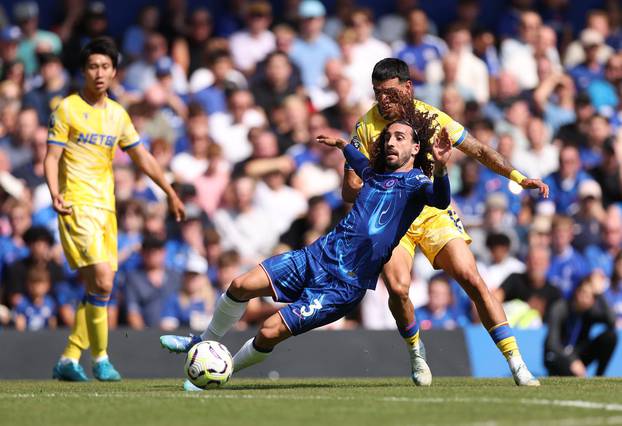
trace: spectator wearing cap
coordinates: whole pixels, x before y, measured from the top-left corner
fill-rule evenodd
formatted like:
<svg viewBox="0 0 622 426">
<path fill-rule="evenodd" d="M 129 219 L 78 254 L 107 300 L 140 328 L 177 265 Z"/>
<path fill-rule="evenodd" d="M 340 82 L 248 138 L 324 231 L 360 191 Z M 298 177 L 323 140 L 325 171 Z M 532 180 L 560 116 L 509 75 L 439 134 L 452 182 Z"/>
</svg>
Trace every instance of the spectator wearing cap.
<svg viewBox="0 0 622 426">
<path fill-rule="evenodd" d="M 525 268 L 524 272 L 517 272 L 509 275 L 496 290 L 494 294 L 500 302 L 511 301 L 517 299 L 527 303 L 532 309 L 536 309 L 545 321 L 548 317 L 548 313 L 553 303 L 562 297 L 560 290 L 552 285 L 548 280 L 547 275 L 550 264 L 550 250 L 547 246 L 536 245 L 531 246 L 527 254 Z"/>
<path fill-rule="evenodd" d="M 622 213 L 618 206 L 612 206 L 607 209 L 606 216 L 601 224 L 601 238 L 599 243 L 588 246 L 585 250 L 585 257 L 593 274 L 597 273 L 606 281 L 610 278 L 614 271 L 614 259 L 619 255 L 622 250 Z"/>
<path fill-rule="evenodd" d="M 17 306 L 26 291 L 25 284 L 28 271 L 37 267 L 42 268 L 48 273 L 54 290 L 64 285 L 66 280 L 61 266 L 52 259 L 52 247 L 54 244 L 53 236 L 46 228 L 38 226 L 32 226 L 24 234 L 24 241 L 28 249 L 29 255 L 8 266 L 4 272 L 4 287 L 6 291 L 6 299 L 10 306 Z"/>
<path fill-rule="evenodd" d="M 585 91 L 593 80 L 600 79 L 604 76 L 604 62 L 599 61 L 598 54 L 600 48 L 604 43 L 604 37 L 597 31 L 593 29 L 587 28 L 580 33 L 580 40 L 585 52 L 585 60 L 569 70 L 569 74 L 573 79 L 578 91 Z"/>
<path fill-rule="evenodd" d="M 18 26 L 7 26 L 0 31 L 0 63 L 3 71 L 2 76 L 6 76 L 6 67 L 10 64 L 16 62 L 18 59 L 17 55 L 19 43 L 22 36 L 22 32 Z"/>
<path fill-rule="evenodd" d="M 602 191 L 602 203 L 606 207 L 614 203 L 622 202 L 622 180 L 620 174 L 621 165 L 620 164 L 620 154 L 617 152 L 620 148 L 611 139 L 604 144 L 602 154 L 602 161 L 600 166 L 592 170 L 591 174 L 598 183 Z"/>
<path fill-rule="evenodd" d="M 573 248 L 572 244 L 574 237 L 574 222 L 570 216 L 558 215 L 553 219 L 552 226 L 552 251 L 551 262 L 547 276 L 547 278 L 554 286 L 560 290 L 565 298 L 570 298 L 574 290 L 584 278 L 590 274 L 590 268 L 584 256 Z"/>
<path fill-rule="evenodd" d="M 609 36 L 610 32 L 609 17 L 605 11 L 596 9 L 588 12 L 586 18 L 586 26 L 581 34 L 586 31 L 595 32 L 604 40 Z M 579 38 L 571 42 L 566 49 L 563 61 L 565 68 L 570 69 L 579 64 L 585 61 L 586 57 L 585 44 L 581 36 Z M 614 53 L 614 49 L 610 46 L 604 43 L 599 43 L 598 49 L 596 54 L 598 62 L 602 64 L 606 62 L 610 56 Z"/>
<path fill-rule="evenodd" d="M 245 28 L 232 34 L 229 41 L 231 53 L 236 67 L 247 75 L 251 75 L 255 70 L 256 64 L 264 59 L 268 53 L 274 51 L 276 47 L 275 36 L 269 29 L 272 19 L 272 8 L 269 2 L 262 0 L 255 0 L 248 4 L 245 13 Z"/>
<path fill-rule="evenodd" d="M 142 93 L 156 82 L 156 65 L 160 59 L 167 57 L 168 51 L 167 42 L 162 34 L 153 32 L 149 35 L 145 41 L 143 57 L 137 61 L 128 66 L 125 75 L 124 84 L 129 90 L 133 90 Z M 174 62 L 170 71 L 173 82 L 174 91 L 179 94 L 186 94 L 188 89 L 187 78 L 181 66 Z"/>
<path fill-rule="evenodd" d="M 42 30 L 38 28 L 39 7 L 35 1 L 23 1 L 15 3 L 13 13 L 16 22 L 22 32 L 22 37 L 19 43 L 17 57 L 25 64 L 25 71 L 28 76 L 32 76 L 37 72 L 38 68 L 37 54 L 45 52 L 60 54 L 62 49 L 62 44 L 60 38 L 55 34 L 51 32 Z"/>
<path fill-rule="evenodd" d="M 598 183 L 593 180 L 586 180 L 579 185 L 578 194 L 579 198 L 578 211 L 572 216 L 575 223 L 575 237 L 573 242 L 573 246 L 582 253 L 589 245 L 600 244 L 601 240 L 601 233 L 600 231 L 601 225 L 606 219 L 606 212 L 602 203 L 602 192 Z"/>
<path fill-rule="evenodd" d="M 180 274 L 167 268 L 165 260 L 165 240 L 155 236 L 147 234 L 143 239 L 141 253 L 142 262 L 140 267 L 135 270 L 126 271 L 121 279 L 125 288 L 125 298 L 127 306 L 127 317 L 128 325 L 134 329 L 142 329 L 146 327 L 159 327 L 163 303 L 168 297 L 179 289 L 181 282 Z"/>
<path fill-rule="evenodd" d="M 299 5 L 298 13 L 300 21 L 300 36 L 295 39 L 290 55 L 294 63 L 300 68 L 303 84 L 307 90 L 320 86 L 326 62 L 330 59 L 340 57 L 339 47 L 333 40 L 322 32 L 325 20 L 326 11 L 324 6 L 319 0 L 304 0 Z"/>
<path fill-rule="evenodd" d="M 51 329 L 56 328 L 57 323 L 56 316 L 56 305 L 53 299 L 49 293 L 51 288 L 51 282 L 49 273 L 45 267 L 36 267 L 27 271 L 25 278 L 25 292 L 20 299 L 14 310 L 14 315 L 15 327 L 17 331 L 38 331 L 46 328 Z"/>
<path fill-rule="evenodd" d="M 503 232 L 496 232 L 489 234 L 486 238 L 486 247 L 489 252 L 489 261 L 485 263 L 480 263 L 478 266 L 485 283 L 491 291 L 499 287 L 504 280 L 510 275 L 514 273 L 523 273 L 526 265 L 515 257 L 511 255 L 511 242 L 509 237 Z"/>
<path fill-rule="evenodd" d="M 179 272 L 183 272 L 188 258 L 194 253 L 204 257 L 205 249 L 203 238 L 204 229 L 208 219 L 198 205 L 192 202 L 186 204 L 186 219 L 180 223 L 179 235 L 175 238 L 167 240 L 165 248 L 166 250 L 166 264 L 169 269 Z"/>
<path fill-rule="evenodd" d="M 35 108 L 38 116 L 39 124 L 43 126 L 47 125 L 51 113 L 56 107 L 62 99 L 68 95 L 70 91 L 70 81 L 63 69 L 60 57 L 53 53 L 44 53 L 39 56 L 40 69 L 39 73 L 41 77 L 40 84 L 25 94 L 23 98 L 23 105 L 29 107 Z"/>
<path fill-rule="evenodd" d="M 579 200 L 578 195 L 578 190 L 580 183 L 591 178 L 586 172 L 582 170 L 580 157 L 578 148 L 570 145 L 565 145 L 560 149 L 559 158 L 559 170 L 549 175 L 544 179 L 544 183 L 549 186 L 549 199 L 538 203 L 543 204 L 553 204 L 554 208 L 553 211 L 559 214 L 572 214 L 576 212 L 578 207 L 577 204 Z"/>
<path fill-rule="evenodd" d="M 194 330 L 203 330 L 208 326 L 212 316 L 216 299 L 215 292 L 207 276 L 208 264 L 204 257 L 194 254 L 187 258 L 183 274 L 181 288 L 178 292 L 170 294 L 163 304 L 160 323 L 160 329 L 167 331 L 175 330 L 180 327 L 189 327 Z"/>
</svg>

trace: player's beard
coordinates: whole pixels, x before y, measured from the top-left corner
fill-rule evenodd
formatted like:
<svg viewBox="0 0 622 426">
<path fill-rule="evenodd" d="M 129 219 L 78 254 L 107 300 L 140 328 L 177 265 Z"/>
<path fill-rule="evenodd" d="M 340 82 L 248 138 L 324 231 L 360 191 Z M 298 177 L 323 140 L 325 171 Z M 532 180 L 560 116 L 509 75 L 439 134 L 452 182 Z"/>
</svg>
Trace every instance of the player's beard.
<svg viewBox="0 0 622 426">
<path fill-rule="evenodd" d="M 402 157 L 398 152 L 397 156 L 398 155 L 397 161 L 390 163 L 387 158 L 387 155 L 385 155 L 385 167 L 387 171 L 391 172 L 397 170 L 401 168 L 405 165 L 411 160 L 412 156 L 410 155 L 409 155 Z"/>
</svg>

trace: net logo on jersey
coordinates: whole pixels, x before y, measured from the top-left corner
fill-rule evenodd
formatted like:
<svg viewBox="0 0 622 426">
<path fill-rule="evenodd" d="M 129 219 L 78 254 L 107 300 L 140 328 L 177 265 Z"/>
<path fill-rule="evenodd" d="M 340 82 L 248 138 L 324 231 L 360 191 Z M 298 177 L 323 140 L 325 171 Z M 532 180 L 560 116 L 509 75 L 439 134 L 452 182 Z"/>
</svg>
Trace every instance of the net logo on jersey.
<svg viewBox="0 0 622 426">
<path fill-rule="evenodd" d="M 80 143 L 101 146 L 105 146 L 111 148 L 113 147 L 116 141 L 117 137 L 115 136 L 96 133 L 80 133 L 76 142 L 80 145 Z"/>
</svg>

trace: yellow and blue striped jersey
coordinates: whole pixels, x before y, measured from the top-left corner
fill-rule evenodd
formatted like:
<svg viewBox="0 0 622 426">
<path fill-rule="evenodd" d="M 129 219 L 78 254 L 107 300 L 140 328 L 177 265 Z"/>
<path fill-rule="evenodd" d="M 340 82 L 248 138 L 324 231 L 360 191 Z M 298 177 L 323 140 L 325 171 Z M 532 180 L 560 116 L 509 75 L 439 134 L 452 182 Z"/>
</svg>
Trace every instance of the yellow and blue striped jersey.
<svg viewBox="0 0 622 426">
<path fill-rule="evenodd" d="M 369 159 L 372 145 L 380 134 L 383 129 L 389 121 L 382 117 L 376 104 L 364 115 L 357 121 L 355 128 L 351 135 L 351 143 L 356 147 Z M 462 125 L 454 120 L 448 115 L 440 110 L 422 101 L 415 99 L 414 102 L 416 108 L 422 111 L 427 111 L 436 115 L 439 130 L 445 128 L 454 147 L 460 145 L 464 140 L 468 133 Z"/>
<path fill-rule="evenodd" d="M 50 116 L 47 143 L 62 146 L 64 150 L 59 165 L 59 191 L 68 203 L 78 205 L 88 205 L 115 211 L 114 184 L 112 162 L 117 143 L 124 151 L 140 143 L 140 139 L 125 109 L 115 101 L 107 99 L 105 108 L 96 108 L 87 103 L 79 94 L 73 94 L 63 99 Z"/>
</svg>

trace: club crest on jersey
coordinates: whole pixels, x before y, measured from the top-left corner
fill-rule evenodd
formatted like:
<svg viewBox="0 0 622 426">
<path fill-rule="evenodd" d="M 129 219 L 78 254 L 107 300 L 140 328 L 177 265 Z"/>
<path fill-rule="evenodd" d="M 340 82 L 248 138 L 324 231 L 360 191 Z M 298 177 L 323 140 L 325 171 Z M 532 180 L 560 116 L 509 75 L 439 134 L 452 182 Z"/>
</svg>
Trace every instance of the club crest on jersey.
<svg viewBox="0 0 622 426">
<path fill-rule="evenodd" d="M 56 123 L 55 115 L 56 114 L 52 113 L 49 118 L 48 127 L 50 130 L 54 128 Z"/>
<path fill-rule="evenodd" d="M 385 181 L 383 185 L 385 189 L 389 189 L 395 186 L 397 182 L 397 179 L 393 178 L 391 179 L 387 179 L 389 180 Z"/>
<path fill-rule="evenodd" d="M 361 144 L 361 142 L 358 136 L 354 136 L 351 140 L 351 144 L 358 150 L 360 148 Z"/>
</svg>

